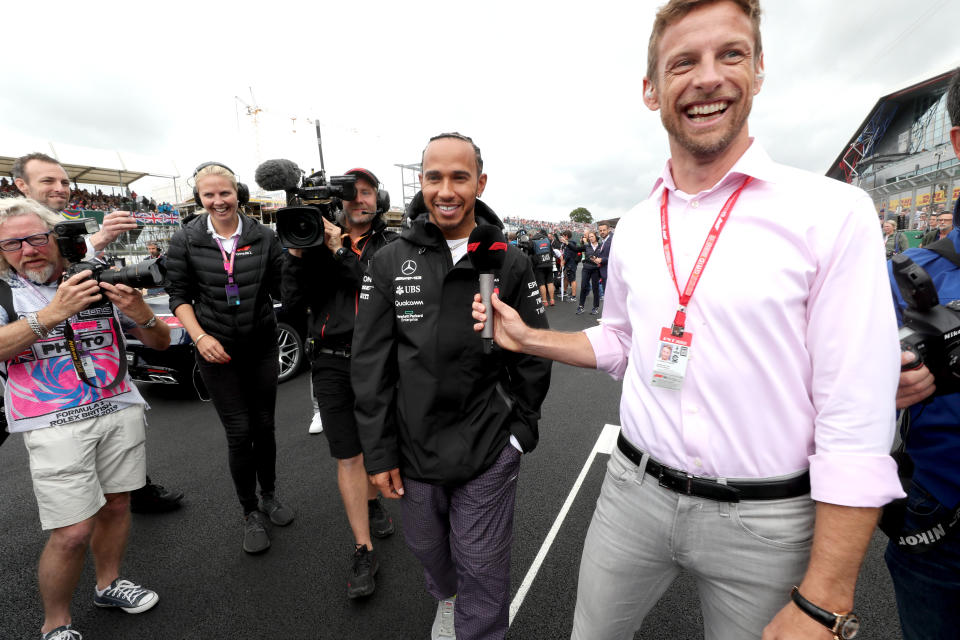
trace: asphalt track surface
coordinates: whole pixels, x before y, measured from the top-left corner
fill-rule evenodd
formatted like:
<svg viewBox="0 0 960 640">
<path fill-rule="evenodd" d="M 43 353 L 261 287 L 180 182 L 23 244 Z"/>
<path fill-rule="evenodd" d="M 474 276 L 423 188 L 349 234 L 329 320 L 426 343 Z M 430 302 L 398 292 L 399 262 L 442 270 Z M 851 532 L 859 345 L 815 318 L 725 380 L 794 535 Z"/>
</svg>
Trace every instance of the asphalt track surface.
<svg viewBox="0 0 960 640">
<path fill-rule="evenodd" d="M 227 469 L 225 436 L 211 404 L 187 397 L 172 388 L 144 384 L 141 388 L 151 406 L 147 442 L 148 470 L 154 481 L 185 491 L 184 508 L 165 515 L 135 515 L 123 575 L 158 591 L 161 600 L 154 609 L 139 616 L 95 608 L 92 603 L 94 576 L 89 557 L 72 604 L 74 625 L 89 640 L 138 639 L 428 639 L 436 605 L 424 589 L 422 573 L 398 534 L 376 543 L 381 565 L 375 594 L 365 600 L 349 601 L 344 594 L 352 542 L 335 481 L 336 469 L 323 435 L 307 435 L 310 407 L 306 374 L 280 386 L 277 406 L 278 484 L 281 496 L 298 511 L 296 520 L 287 528 L 271 528 L 272 549 L 258 557 L 241 552 L 241 514 Z M 604 374 L 555 364 L 552 385 L 543 410 L 538 448 L 523 460 L 518 491 L 512 564 L 512 598 L 522 583 L 606 423 L 617 424 L 620 385 Z M 46 539 L 39 524 L 22 437 L 13 435 L 0 450 L 0 640 L 39 638 L 42 610 L 35 577 L 36 563 Z M 607 455 L 597 455 L 512 624 L 507 638 L 529 640 L 569 638 L 583 541 L 604 474 Z M 877 533 L 860 576 L 856 602 L 864 624 L 860 637 L 873 640 L 900 639 L 889 575 L 882 561 L 883 537 Z M 637 640 L 703 638 L 703 628 L 694 582 L 682 574 L 645 621 Z M 593 315 L 574 315 L 575 304 L 559 303 L 547 312 L 552 328 L 575 331 L 595 323 Z M 398 505 L 387 503 L 400 530 Z"/>
</svg>

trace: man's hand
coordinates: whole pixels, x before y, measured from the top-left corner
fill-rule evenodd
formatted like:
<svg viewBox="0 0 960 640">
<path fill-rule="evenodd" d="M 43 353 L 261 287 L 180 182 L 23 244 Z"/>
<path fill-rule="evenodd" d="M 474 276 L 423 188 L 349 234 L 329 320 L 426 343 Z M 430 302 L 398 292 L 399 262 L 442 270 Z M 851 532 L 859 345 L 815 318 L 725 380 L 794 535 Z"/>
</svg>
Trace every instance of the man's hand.
<svg viewBox="0 0 960 640">
<path fill-rule="evenodd" d="M 145 301 L 140 291 L 123 284 L 112 284 L 103 282 L 99 285 L 109 300 L 125 315 L 138 324 L 142 324 L 148 321 L 154 314 Z"/>
<path fill-rule="evenodd" d="M 529 329 L 520 317 L 516 310 L 501 301 L 497 293 L 492 293 L 491 302 L 494 312 L 493 316 L 494 328 L 494 340 L 501 347 L 508 350 L 517 352 L 521 351 L 524 337 Z M 477 322 L 474 326 L 474 331 L 480 333 L 488 319 L 486 308 L 482 303 L 480 294 L 475 294 L 472 306 L 472 316 Z"/>
<path fill-rule="evenodd" d="M 91 279 L 92 271 L 86 270 L 74 275 L 59 285 L 55 295 L 48 308 L 55 316 L 55 322 L 47 324 L 53 326 L 95 303 L 101 299 L 100 289 L 98 284 L 95 280 Z"/>
<path fill-rule="evenodd" d="M 332 253 L 334 253 L 342 247 L 342 230 L 341 228 L 324 217 L 322 217 L 325 231 L 325 244 Z"/>
<path fill-rule="evenodd" d="M 924 364 L 920 368 L 901 371 L 896 398 L 896 408 L 900 409 L 908 407 L 929 397 L 935 392 L 934 376 Z M 901 355 L 901 367 L 916 361 L 916 355 L 908 351 L 903 351 Z"/>
<path fill-rule="evenodd" d="M 833 636 L 828 629 L 804 613 L 791 601 L 782 609 L 778 613 L 763 631 L 762 640 L 832 640 Z"/>
<path fill-rule="evenodd" d="M 99 231 L 90 236 L 91 243 L 96 251 L 101 251 L 123 233 L 137 228 L 136 220 L 131 212 L 125 211 L 114 211 L 104 216 L 103 223 Z"/>
<path fill-rule="evenodd" d="M 393 469 L 369 476 L 370 482 L 379 489 L 384 498 L 397 499 L 403 496 L 404 490 L 398 467 Z"/>
<path fill-rule="evenodd" d="M 292 248 L 288 248 L 288 251 L 290 255 L 296 258 L 302 258 L 303 256 L 304 250 L 302 249 Z"/>
</svg>

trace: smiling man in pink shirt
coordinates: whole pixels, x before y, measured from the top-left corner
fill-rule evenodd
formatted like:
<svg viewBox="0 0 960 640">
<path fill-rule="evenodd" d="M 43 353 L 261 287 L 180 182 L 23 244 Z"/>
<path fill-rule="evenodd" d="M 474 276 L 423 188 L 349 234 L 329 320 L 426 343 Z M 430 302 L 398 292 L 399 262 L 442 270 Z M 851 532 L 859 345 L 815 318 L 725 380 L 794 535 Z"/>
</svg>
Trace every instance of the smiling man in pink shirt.
<svg viewBox="0 0 960 640">
<path fill-rule="evenodd" d="M 643 98 L 649 109 L 660 112 L 672 154 L 648 198 L 621 218 L 617 233 L 635 239 L 627 251 L 612 245 L 602 325 L 572 335 L 528 328 L 494 296 L 495 340 L 504 348 L 603 370 L 624 381 L 620 411 L 623 425 L 583 549 L 573 638 L 596 640 L 630 638 L 682 568 L 697 580 L 707 639 L 853 639 L 859 623 L 852 611 L 856 577 L 882 505 L 902 495 L 890 449 L 899 365 L 897 333 L 880 243 L 863 241 L 876 235 L 876 217 L 870 197 L 854 187 L 775 163 L 748 133 L 747 118 L 764 79 L 758 0 L 671 0 L 658 12 L 650 42 Z M 797 195 L 832 204 L 810 215 Z M 473 306 L 478 329 L 488 317 L 479 300 Z M 662 344 L 673 345 L 670 362 L 658 358 Z"/>
</svg>

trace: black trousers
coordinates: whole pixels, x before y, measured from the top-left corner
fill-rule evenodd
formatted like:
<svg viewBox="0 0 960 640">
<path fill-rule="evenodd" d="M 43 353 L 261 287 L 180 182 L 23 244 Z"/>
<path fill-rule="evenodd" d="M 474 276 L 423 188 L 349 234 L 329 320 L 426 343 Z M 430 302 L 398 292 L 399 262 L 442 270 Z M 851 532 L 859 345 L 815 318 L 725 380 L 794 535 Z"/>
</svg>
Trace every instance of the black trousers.
<svg viewBox="0 0 960 640">
<path fill-rule="evenodd" d="M 579 298 L 579 306 L 583 307 L 586 301 L 587 293 L 593 288 L 594 308 L 599 308 L 600 286 L 600 273 L 598 268 L 589 269 L 585 267 L 582 269 L 581 284 L 581 288 Z"/>
<path fill-rule="evenodd" d="M 197 354 L 200 373 L 225 430 L 227 439 L 229 467 L 238 498 L 246 514 L 258 509 L 257 486 L 258 480 L 261 493 L 274 493 L 275 486 L 276 443 L 274 429 L 275 408 L 279 370 L 278 348 L 274 342 L 273 348 L 265 351 L 245 351 L 241 348 L 227 349 L 232 361 L 225 364 L 209 363 Z"/>
</svg>

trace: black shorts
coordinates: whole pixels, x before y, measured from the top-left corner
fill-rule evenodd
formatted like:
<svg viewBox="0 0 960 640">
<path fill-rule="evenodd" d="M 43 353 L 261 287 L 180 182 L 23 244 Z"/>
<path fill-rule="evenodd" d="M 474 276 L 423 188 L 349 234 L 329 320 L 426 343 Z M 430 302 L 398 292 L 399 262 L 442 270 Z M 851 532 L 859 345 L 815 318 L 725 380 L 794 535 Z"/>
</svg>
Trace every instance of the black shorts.
<svg viewBox="0 0 960 640">
<path fill-rule="evenodd" d="M 533 268 L 536 280 L 538 286 L 546 286 L 547 282 L 552 282 L 552 265 L 548 264 L 546 266 Z"/>
<path fill-rule="evenodd" d="M 565 280 L 567 284 L 575 283 L 576 277 L 577 267 L 577 263 L 569 264 L 569 263 L 564 266 L 564 270 Z"/>
<path fill-rule="evenodd" d="M 323 425 L 323 432 L 327 437 L 331 455 L 334 459 L 349 459 L 361 454 L 362 450 L 355 421 L 354 410 L 355 399 L 350 380 L 351 362 L 350 358 L 329 354 L 320 353 L 311 362 L 313 391 L 317 401 Z"/>
</svg>

